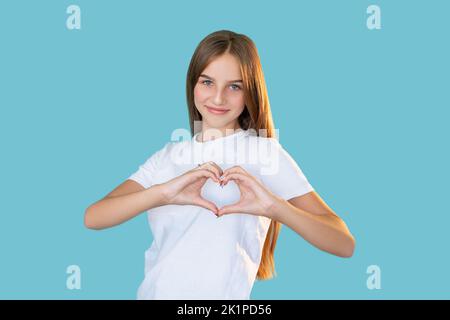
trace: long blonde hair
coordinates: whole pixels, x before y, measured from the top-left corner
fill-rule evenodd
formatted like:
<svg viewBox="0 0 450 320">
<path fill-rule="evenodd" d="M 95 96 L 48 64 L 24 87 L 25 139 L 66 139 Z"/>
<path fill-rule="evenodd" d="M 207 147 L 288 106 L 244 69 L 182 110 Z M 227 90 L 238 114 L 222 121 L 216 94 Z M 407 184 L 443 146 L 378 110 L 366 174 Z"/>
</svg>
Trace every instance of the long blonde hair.
<svg viewBox="0 0 450 320">
<path fill-rule="evenodd" d="M 254 129 L 259 136 L 261 128 L 267 137 L 274 137 L 274 126 L 265 82 L 262 68 L 256 46 L 250 38 L 245 35 L 226 30 L 221 30 L 212 33 L 205 37 L 198 45 L 191 59 L 187 75 L 186 87 L 187 101 L 190 122 L 191 134 L 195 134 L 194 122 L 202 120 L 202 117 L 195 106 L 194 101 L 194 88 L 200 75 L 212 60 L 226 53 L 234 55 L 240 63 L 241 74 L 243 82 L 245 107 L 238 119 L 240 127 L 245 130 L 250 129 Z M 272 278 L 275 273 L 274 252 L 277 240 L 282 224 L 272 219 L 265 241 L 262 254 L 261 261 L 257 274 L 257 279 L 262 280 L 266 280 Z"/>
</svg>

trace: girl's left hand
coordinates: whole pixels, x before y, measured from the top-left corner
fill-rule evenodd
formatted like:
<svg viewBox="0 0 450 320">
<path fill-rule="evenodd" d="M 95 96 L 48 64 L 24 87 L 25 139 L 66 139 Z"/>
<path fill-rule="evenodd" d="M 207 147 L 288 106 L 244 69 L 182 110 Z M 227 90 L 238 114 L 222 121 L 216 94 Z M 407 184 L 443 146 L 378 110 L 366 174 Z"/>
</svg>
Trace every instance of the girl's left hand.
<svg viewBox="0 0 450 320">
<path fill-rule="evenodd" d="M 219 208 L 218 215 L 219 216 L 232 213 L 245 213 L 264 216 L 272 219 L 272 214 L 271 210 L 276 202 L 281 199 L 275 195 L 270 191 L 256 178 L 239 166 L 235 166 L 228 169 L 223 172 L 221 185 L 226 185 L 231 179 L 235 182 L 239 188 L 241 196 L 239 202 Z"/>
</svg>

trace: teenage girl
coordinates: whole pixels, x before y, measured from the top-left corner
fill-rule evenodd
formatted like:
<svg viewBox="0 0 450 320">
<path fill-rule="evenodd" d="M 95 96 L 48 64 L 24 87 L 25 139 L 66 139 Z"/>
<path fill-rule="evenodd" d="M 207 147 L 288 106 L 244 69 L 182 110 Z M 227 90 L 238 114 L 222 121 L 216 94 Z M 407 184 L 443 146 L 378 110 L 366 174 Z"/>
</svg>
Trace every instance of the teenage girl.
<svg viewBox="0 0 450 320">
<path fill-rule="evenodd" d="M 91 229 L 104 229 L 120 224 L 146 211 L 153 238 L 151 246 L 145 253 L 145 267 L 144 278 L 137 292 L 137 299 L 249 299 L 255 278 L 262 280 L 272 278 L 274 274 L 274 251 L 281 224 L 286 225 L 315 247 L 340 257 L 352 257 L 356 241 L 344 222 L 322 199 L 310 184 L 298 165 L 277 140 L 269 104 L 268 96 L 258 52 L 252 40 L 245 35 L 223 30 L 207 35 L 198 45 L 192 57 L 187 74 L 187 102 L 191 129 L 189 139 L 167 143 L 150 157 L 127 179 L 102 199 L 88 207 L 85 213 L 85 226 Z"/>
</svg>

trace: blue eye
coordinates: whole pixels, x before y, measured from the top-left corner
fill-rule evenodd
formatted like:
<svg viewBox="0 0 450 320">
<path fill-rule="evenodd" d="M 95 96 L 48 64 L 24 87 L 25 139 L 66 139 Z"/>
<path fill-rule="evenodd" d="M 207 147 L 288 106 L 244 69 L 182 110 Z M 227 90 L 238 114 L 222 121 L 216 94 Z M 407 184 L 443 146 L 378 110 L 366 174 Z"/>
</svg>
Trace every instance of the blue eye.
<svg viewBox="0 0 450 320">
<path fill-rule="evenodd" d="M 237 85 L 234 84 L 229 87 L 232 87 L 233 90 L 236 91 L 241 89 L 241 87 Z"/>
<path fill-rule="evenodd" d="M 202 84 L 209 86 L 211 83 L 212 85 L 212 81 L 208 80 L 204 80 L 203 79 Z"/>
</svg>

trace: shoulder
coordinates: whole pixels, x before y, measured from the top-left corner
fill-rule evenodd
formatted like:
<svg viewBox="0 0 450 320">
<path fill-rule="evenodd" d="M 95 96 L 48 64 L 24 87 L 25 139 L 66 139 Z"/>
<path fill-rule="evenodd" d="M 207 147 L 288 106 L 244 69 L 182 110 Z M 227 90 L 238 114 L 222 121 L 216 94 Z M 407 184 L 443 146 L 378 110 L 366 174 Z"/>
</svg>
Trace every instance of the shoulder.
<svg viewBox="0 0 450 320">
<path fill-rule="evenodd" d="M 153 163 L 162 161 L 171 151 L 173 148 L 174 143 L 170 141 L 168 142 L 167 142 L 154 151 L 148 157 L 146 161 L 149 162 L 153 162 Z"/>
<path fill-rule="evenodd" d="M 181 142 L 168 141 L 158 150 L 153 155 L 159 158 L 163 158 L 169 156 L 171 152 L 172 152 L 182 147 L 183 143 Z"/>
<path fill-rule="evenodd" d="M 155 153 L 155 155 L 158 159 L 158 161 L 165 164 L 176 163 L 180 158 L 184 158 L 191 153 L 187 152 L 191 149 L 191 144 L 192 144 L 190 140 L 184 140 L 180 141 L 172 141 L 166 142 L 162 148 Z"/>
</svg>

